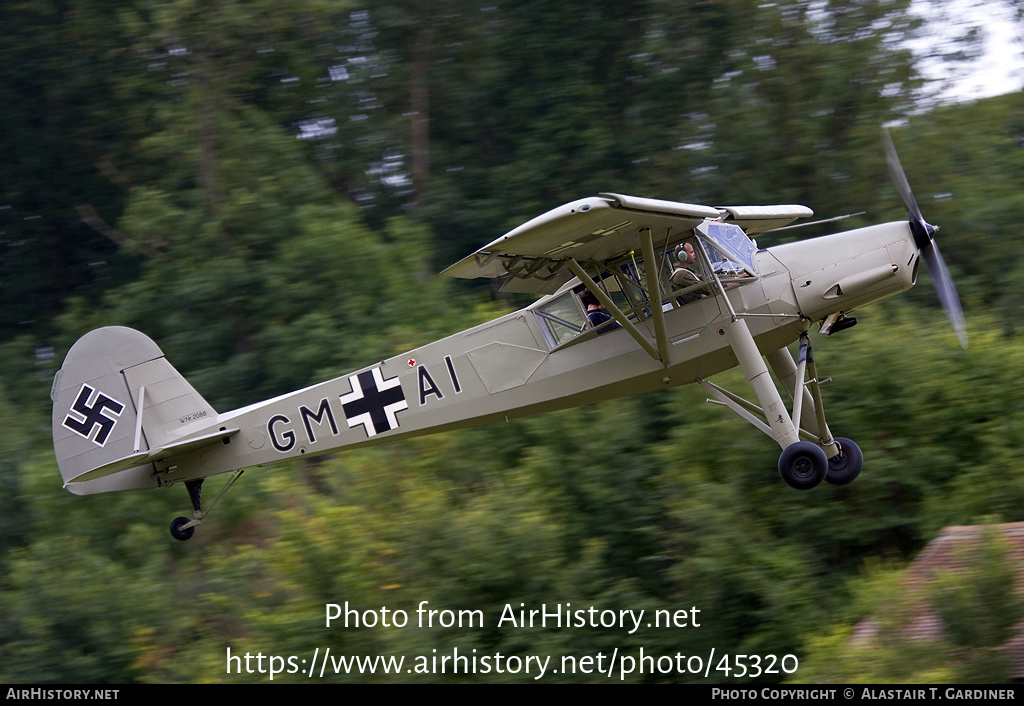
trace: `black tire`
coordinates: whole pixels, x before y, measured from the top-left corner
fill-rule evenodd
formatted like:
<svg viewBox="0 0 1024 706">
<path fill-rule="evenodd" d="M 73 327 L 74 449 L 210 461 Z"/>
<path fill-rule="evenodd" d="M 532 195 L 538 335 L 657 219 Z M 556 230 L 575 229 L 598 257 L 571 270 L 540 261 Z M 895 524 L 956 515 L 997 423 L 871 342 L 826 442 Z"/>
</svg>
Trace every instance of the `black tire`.
<svg viewBox="0 0 1024 706">
<path fill-rule="evenodd" d="M 828 460 L 828 472 L 825 480 L 830 484 L 838 486 L 846 485 L 858 477 L 861 471 L 863 463 L 863 454 L 858 445 L 848 438 L 836 438 L 835 440 L 840 449 L 840 454 Z"/>
<path fill-rule="evenodd" d="M 172 522 L 170 526 L 170 532 L 173 538 L 179 541 L 186 541 L 192 537 L 195 530 L 195 526 L 185 529 L 181 529 L 183 525 L 184 525 L 191 521 L 185 517 L 177 517 Z"/>
<path fill-rule="evenodd" d="M 779 461 L 779 471 L 783 480 L 794 489 L 803 490 L 814 488 L 824 480 L 828 473 L 828 460 L 823 450 L 818 446 L 810 442 L 800 441 L 792 444 L 782 451 Z"/>
</svg>

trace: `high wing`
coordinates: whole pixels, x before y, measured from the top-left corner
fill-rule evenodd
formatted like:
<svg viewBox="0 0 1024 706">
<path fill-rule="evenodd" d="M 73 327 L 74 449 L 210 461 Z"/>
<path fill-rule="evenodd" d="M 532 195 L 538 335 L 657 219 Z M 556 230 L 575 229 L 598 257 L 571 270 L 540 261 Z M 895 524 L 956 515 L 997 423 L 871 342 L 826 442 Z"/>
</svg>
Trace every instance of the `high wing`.
<svg viewBox="0 0 1024 706">
<path fill-rule="evenodd" d="M 798 218 L 812 215 L 812 210 L 803 206 L 747 206 L 718 208 L 701 205 L 606 193 L 562 205 L 525 223 L 497 239 L 445 270 L 442 274 L 462 278 L 506 278 L 502 291 L 542 294 L 552 293 L 574 276 L 565 265 L 570 258 L 581 263 L 591 262 L 602 263 L 618 258 L 640 248 L 639 232 L 649 228 L 656 241 L 667 245 L 680 240 L 707 219 L 734 222 L 750 234 L 782 226 Z"/>
</svg>

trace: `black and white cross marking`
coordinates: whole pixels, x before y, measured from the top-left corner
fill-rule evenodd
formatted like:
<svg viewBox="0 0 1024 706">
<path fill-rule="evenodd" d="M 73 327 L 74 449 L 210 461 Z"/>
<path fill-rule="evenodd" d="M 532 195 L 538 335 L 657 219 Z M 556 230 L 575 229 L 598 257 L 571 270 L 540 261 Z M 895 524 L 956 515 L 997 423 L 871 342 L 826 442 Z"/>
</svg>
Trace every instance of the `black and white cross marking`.
<svg viewBox="0 0 1024 706">
<path fill-rule="evenodd" d="M 380 368 L 370 370 L 349 377 L 352 392 L 339 396 L 349 428 L 362 424 L 368 437 L 398 428 L 397 412 L 407 409 L 408 405 L 397 376 L 384 380 Z"/>
<path fill-rule="evenodd" d="M 125 405 L 84 383 L 69 413 L 62 422 L 62 426 L 103 447 L 124 409 Z"/>
</svg>

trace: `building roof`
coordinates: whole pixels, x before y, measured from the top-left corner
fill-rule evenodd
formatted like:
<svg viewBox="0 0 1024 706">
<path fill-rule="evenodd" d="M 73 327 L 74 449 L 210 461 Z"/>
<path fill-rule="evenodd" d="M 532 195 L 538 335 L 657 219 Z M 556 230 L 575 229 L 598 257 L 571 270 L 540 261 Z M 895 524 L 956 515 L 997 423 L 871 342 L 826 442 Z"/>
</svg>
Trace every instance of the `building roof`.
<svg viewBox="0 0 1024 706">
<path fill-rule="evenodd" d="M 1010 560 L 1017 569 L 1016 580 L 1016 593 L 1024 596 L 1024 522 L 990 525 L 950 526 L 943 529 L 938 536 L 927 545 L 907 569 L 901 584 L 911 596 L 915 612 L 906 629 L 908 639 L 924 639 L 940 637 L 943 629 L 942 622 L 932 609 L 924 592 L 939 575 L 963 574 L 972 570 L 964 563 L 974 550 L 979 549 L 989 533 L 994 533 L 1005 541 Z M 1012 667 L 1011 678 L 1024 680 L 1024 619 L 1014 629 L 1014 636 L 1003 645 L 1010 659 Z M 855 641 L 868 640 L 878 632 L 878 624 L 872 617 L 864 620 L 854 629 L 852 637 Z"/>
</svg>

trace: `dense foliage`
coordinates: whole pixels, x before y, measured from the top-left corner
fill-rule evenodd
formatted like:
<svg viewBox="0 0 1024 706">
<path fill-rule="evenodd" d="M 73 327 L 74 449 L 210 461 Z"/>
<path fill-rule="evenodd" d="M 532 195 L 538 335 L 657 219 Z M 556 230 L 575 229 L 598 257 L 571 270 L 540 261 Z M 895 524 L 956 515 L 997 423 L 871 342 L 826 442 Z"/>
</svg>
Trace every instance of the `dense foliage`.
<svg viewBox="0 0 1024 706">
<path fill-rule="evenodd" d="M 899 595 L 898 568 L 947 524 L 1024 520 L 1024 478 L 1016 453 L 1024 439 L 1017 320 L 1024 304 L 1017 287 L 1024 125 L 1021 94 L 920 112 L 920 79 L 905 41 L 917 25 L 905 2 L 545 2 L 332 2 L 77 0 L 54 4 L 24 0 L 4 9 L 11 31 L 0 46 L 0 87 L 7 169 L 0 185 L 0 345 L 6 364 L 0 376 L 0 682 L 264 681 L 266 673 L 228 673 L 230 655 L 390 655 L 414 658 L 454 654 L 573 657 L 604 655 L 794 654 L 802 669 L 753 679 L 943 679 L 1006 676 L 985 650 L 1001 626 L 950 621 L 950 640 L 919 661 L 857 673 L 861 655 L 847 645 L 850 626 Z M 927 281 L 902 300 L 860 312 L 860 326 L 829 339 L 814 338 L 832 429 L 861 443 L 867 463 L 856 484 L 797 493 L 776 477 L 776 446 L 689 388 L 249 472 L 188 544 L 171 543 L 166 523 L 189 506 L 182 490 L 75 497 L 61 489 L 50 444 L 50 380 L 71 343 L 93 327 L 113 323 L 143 329 L 218 410 L 242 405 L 340 374 L 495 316 L 503 309 L 485 292 L 432 278 L 430 274 L 520 222 L 573 197 L 609 190 L 701 203 L 805 202 L 825 217 L 868 209 L 857 225 L 902 215 L 877 138 L 881 123 L 897 123 L 894 139 L 964 297 L 972 348 L 962 352 L 932 302 Z M 497 624 L 504 610 L 569 604 L 580 609 L 688 611 L 688 627 L 540 629 Z M 348 604 L 361 610 L 405 609 L 412 621 L 404 628 L 324 626 L 325 603 Z M 957 607 L 1008 601 L 1005 574 L 992 570 L 972 586 L 951 586 Z M 420 602 L 438 610 L 482 612 L 484 625 L 413 627 Z M 536 670 L 475 675 L 401 673 L 405 681 L 534 681 Z M 628 676 L 629 681 L 703 681 L 673 672 Z M 543 680 L 608 680 L 599 674 L 558 672 Z M 354 673 L 322 679 L 389 682 L 397 677 Z M 875 655 L 897 664 L 905 653 L 895 648 Z M 750 684 L 733 669 L 714 677 Z"/>
</svg>

